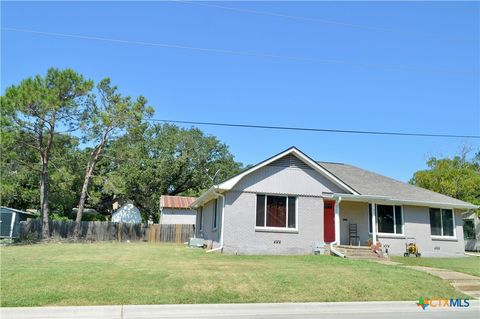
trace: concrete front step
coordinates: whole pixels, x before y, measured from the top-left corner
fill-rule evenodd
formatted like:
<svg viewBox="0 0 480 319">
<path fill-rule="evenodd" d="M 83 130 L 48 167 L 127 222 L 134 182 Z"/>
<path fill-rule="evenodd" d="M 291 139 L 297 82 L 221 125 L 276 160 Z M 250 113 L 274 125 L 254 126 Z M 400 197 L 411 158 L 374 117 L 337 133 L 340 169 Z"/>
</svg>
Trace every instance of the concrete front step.
<svg viewBox="0 0 480 319">
<path fill-rule="evenodd" d="M 338 245 L 340 246 L 335 246 L 335 250 L 336 250 L 344 255 L 348 258 L 354 259 L 371 260 L 375 260 L 384 259 L 377 256 L 369 247 L 348 246 Z"/>
<path fill-rule="evenodd" d="M 334 246 L 343 249 L 362 250 L 361 251 L 367 250 L 365 251 L 371 251 L 370 247 L 364 246 L 357 246 L 341 245 L 337 245 L 339 246 Z"/>
</svg>

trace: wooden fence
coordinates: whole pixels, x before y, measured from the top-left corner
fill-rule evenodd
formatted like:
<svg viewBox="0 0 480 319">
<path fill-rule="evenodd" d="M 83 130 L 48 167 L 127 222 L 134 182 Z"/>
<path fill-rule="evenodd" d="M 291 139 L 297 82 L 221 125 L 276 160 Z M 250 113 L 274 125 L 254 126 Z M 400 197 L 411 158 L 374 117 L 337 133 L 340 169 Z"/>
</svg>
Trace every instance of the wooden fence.
<svg viewBox="0 0 480 319">
<path fill-rule="evenodd" d="M 86 241 L 122 241 L 167 242 L 181 243 L 185 242 L 194 235 L 194 225 L 176 224 L 136 224 L 93 221 L 95 222 L 81 222 L 81 240 Z M 49 224 L 50 235 L 51 239 L 58 241 L 73 240 L 73 233 L 75 225 L 75 221 L 50 221 Z M 38 219 L 25 221 L 20 223 L 20 240 L 31 240 L 33 241 L 41 239 L 42 227 L 42 221 Z"/>
</svg>

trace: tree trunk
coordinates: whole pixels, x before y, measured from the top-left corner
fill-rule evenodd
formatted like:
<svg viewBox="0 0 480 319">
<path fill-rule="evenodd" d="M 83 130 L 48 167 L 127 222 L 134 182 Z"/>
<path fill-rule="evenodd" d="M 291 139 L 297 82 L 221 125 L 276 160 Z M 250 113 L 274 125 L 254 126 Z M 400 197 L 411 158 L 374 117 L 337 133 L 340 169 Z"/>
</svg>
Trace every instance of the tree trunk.
<svg viewBox="0 0 480 319">
<path fill-rule="evenodd" d="M 91 177 L 93 173 L 93 169 L 96 163 L 92 163 L 92 160 L 90 160 L 87 165 L 87 169 L 86 170 L 83 184 L 76 217 L 76 221 L 74 231 L 74 238 L 78 240 L 80 238 L 81 226 L 81 222 L 85 205 L 89 183 Z"/>
<path fill-rule="evenodd" d="M 86 170 L 80 198 L 79 202 L 74 231 L 74 237 L 77 241 L 80 238 L 81 222 L 85 205 L 89 183 L 95 167 L 99 159 L 101 153 L 107 140 L 108 135 L 110 131 L 110 128 L 107 128 L 105 131 L 101 141 L 99 145 L 95 148 L 90 157 Z"/>
<path fill-rule="evenodd" d="M 50 238 L 49 225 L 49 200 L 48 196 L 49 190 L 49 182 L 48 178 L 49 174 L 48 168 L 49 160 L 49 155 L 52 148 L 54 136 L 54 131 L 56 116 L 55 112 L 53 112 L 48 123 L 49 126 L 48 131 L 47 143 L 42 151 L 43 139 L 43 132 L 45 121 L 41 120 L 37 125 L 38 135 L 38 149 L 40 153 L 41 164 L 40 181 L 40 209 L 42 221 L 42 239 L 46 240 Z"/>
<path fill-rule="evenodd" d="M 50 237 L 49 226 L 49 216 L 48 218 L 49 213 L 48 192 L 48 160 L 42 155 L 42 166 L 40 176 L 40 207 L 42 222 L 42 239 L 45 240 Z"/>
</svg>

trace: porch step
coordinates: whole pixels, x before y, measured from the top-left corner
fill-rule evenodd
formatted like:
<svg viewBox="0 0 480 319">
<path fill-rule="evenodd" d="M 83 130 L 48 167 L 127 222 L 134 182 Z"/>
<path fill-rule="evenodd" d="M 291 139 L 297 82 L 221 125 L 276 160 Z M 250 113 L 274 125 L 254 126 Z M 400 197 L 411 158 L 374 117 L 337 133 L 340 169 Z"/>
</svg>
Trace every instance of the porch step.
<svg viewBox="0 0 480 319">
<path fill-rule="evenodd" d="M 334 247 L 337 251 L 343 254 L 347 258 L 356 259 L 373 260 L 377 260 L 382 257 L 380 257 L 372 251 L 369 247 L 347 246 L 341 245 L 339 245 Z"/>
</svg>

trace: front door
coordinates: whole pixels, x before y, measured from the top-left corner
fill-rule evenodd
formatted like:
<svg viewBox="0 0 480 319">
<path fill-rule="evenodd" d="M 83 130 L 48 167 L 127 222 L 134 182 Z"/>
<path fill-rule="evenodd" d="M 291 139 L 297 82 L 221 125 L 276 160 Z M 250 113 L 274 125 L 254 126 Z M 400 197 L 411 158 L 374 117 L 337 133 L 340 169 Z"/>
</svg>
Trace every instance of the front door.
<svg viewBox="0 0 480 319">
<path fill-rule="evenodd" d="M 335 202 L 333 201 L 324 201 L 324 242 L 328 243 L 330 242 L 334 242 L 335 240 L 335 235 L 334 214 L 334 206 Z"/>
</svg>

